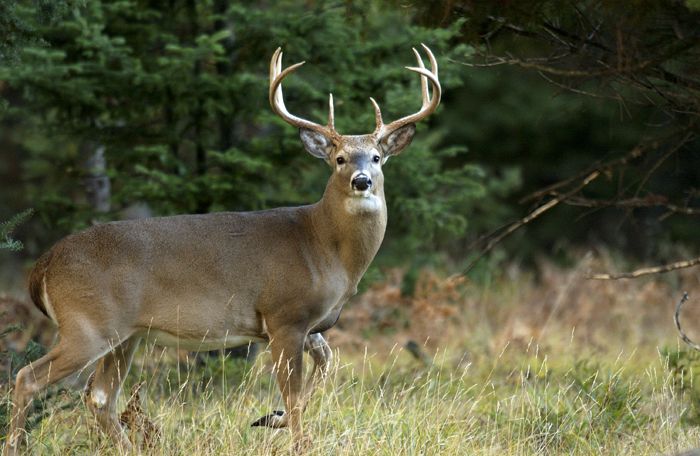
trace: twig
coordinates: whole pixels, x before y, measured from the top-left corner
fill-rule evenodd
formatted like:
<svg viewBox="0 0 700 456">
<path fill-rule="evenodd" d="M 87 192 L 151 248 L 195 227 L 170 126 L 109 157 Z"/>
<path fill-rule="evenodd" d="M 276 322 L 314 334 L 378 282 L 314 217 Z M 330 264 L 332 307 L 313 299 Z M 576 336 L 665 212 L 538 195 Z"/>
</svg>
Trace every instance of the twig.
<svg viewBox="0 0 700 456">
<path fill-rule="evenodd" d="M 649 195 L 643 198 L 632 198 L 616 200 L 597 200 L 581 197 L 572 196 L 563 203 L 573 206 L 596 208 L 606 208 L 610 207 L 631 208 L 656 207 L 664 208 L 671 213 L 676 213 L 686 215 L 700 215 L 700 208 L 686 207 L 667 203 L 666 197 L 657 195 Z"/>
<path fill-rule="evenodd" d="M 548 186 L 522 198 L 519 202 L 521 204 L 538 199 L 546 195 L 551 194 L 558 189 L 584 177 L 594 171 L 601 172 L 606 172 L 620 165 L 625 165 L 630 161 L 640 157 L 647 152 L 657 147 L 655 144 L 639 144 L 622 157 L 614 159 L 604 163 L 596 163 L 572 177 L 563 180 Z"/>
<path fill-rule="evenodd" d="M 622 97 L 619 93 L 614 96 L 612 95 L 598 94 L 569 86 L 559 82 L 546 75 L 545 73 L 537 71 L 539 75 L 548 82 L 558 87 L 563 90 L 571 92 L 577 94 L 593 98 L 598 98 L 619 101 L 621 101 Z"/>
<path fill-rule="evenodd" d="M 639 61 L 633 64 L 622 60 L 618 57 L 617 65 L 613 67 L 605 67 L 601 69 L 593 70 L 581 70 L 570 68 L 566 68 L 554 67 L 550 65 L 543 65 L 539 63 L 539 59 L 522 59 L 508 55 L 507 57 L 493 55 L 489 56 L 491 60 L 487 65 L 494 64 L 501 64 L 514 65 L 523 68 L 536 70 L 541 72 L 560 76 L 576 78 L 594 78 L 608 76 L 621 76 L 626 77 L 655 67 L 663 63 L 672 58 L 679 53 L 692 48 L 696 46 L 700 40 L 700 34 L 694 34 L 682 39 L 674 41 L 672 44 L 660 49 L 658 53 L 651 58 Z M 471 64 L 467 66 L 481 66 L 478 64 Z"/>
<path fill-rule="evenodd" d="M 633 197 L 637 197 L 646 183 L 652 175 L 663 163 L 666 159 L 677 152 L 694 137 L 693 132 L 687 132 L 681 140 L 680 142 L 675 145 L 662 155 L 648 171 L 642 179 L 638 186 L 636 191 Z"/>
<path fill-rule="evenodd" d="M 556 195 L 556 190 L 582 178 L 593 171 L 599 171 L 603 173 L 607 173 L 618 167 L 622 167 L 650 152 L 658 149 L 661 143 L 693 128 L 695 128 L 695 124 L 690 124 L 679 129 L 675 129 L 667 134 L 649 141 L 639 143 L 623 156 L 612 159 L 606 162 L 596 162 L 581 171 L 577 174 L 536 191 L 520 199 L 518 204 L 523 204 L 540 198 L 547 195 Z M 685 136 L 680 143 L 687 143 Z M 623 191 L 630 189 L 627 186 Z M 674 145 L 673 150 L 677 150 Z"/>
<path fill-rule="evenodd" d="M 456 62 L 465 66 L 472 67 L 483 67 L 505 65 L 517 66 L 526 69 L 536 70 L 536 71 L 553 75 L 574 78 L 595 78 L 607 76 L 618 76 L 630 74 L 640 71 L 645 70 L 655 62 L 647 60 L 641 62 L 635 65 L 630 65 L 620 68 L 606 68 L 598 70 L 581 70 L 555 67 L 539 63 L 540 59 L 522 59 L 514 57 L 492 56 L 489 61 L 485 63 L 480 63 Z"/>
<path fill-rule="evenodd" d="M 485 248 L 481 250 L 475 259 L 470 262 L 465 271 L 465 273 L 470 271 L 478 261 L 496 245 L 506 237 L 514 232 L 518 229 L 527 224 L 571 196 L 577 193 L 595 179 L 600 176 L 601 172 L 596 170 L 591 173 L 577 186 L 568 192 L 559 196 L 553 198 L 546 203 L 538 207 L 523 218 L 512 223 L 500 234 L 492 238 L 488 243 Z"/>
<path fill-rule="evenodd" d="M 682 340 L 692 348 L 696 350 L 700 351 L 700 345 L 692 341 L 685 333 L 681 328 L 680 319 L 680 313 L 682 306 L 688 299 L 688 293 L 684 292 L 682 299 L 678 303 L 674 315 L 674 321 L 677 329 Z"/>
<path fill-rule="evenodd" d="M 692 267 L 700 264 L 700 257 L 659 266 L 638 269 L 634 271 L 623 273 L 614 274 L 604 273 L 591 274 L 586 278 L 596 280 L 609 280 L 628 279 L 640 277 L 646 275 L 664 273 L 680 269 Z"/>
</svg>

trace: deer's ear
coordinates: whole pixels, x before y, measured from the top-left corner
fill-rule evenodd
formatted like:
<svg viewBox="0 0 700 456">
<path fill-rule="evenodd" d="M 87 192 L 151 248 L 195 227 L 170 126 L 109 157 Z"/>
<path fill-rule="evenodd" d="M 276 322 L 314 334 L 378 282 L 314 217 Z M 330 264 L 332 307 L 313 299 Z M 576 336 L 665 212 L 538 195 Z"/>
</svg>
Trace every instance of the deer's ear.
<svg viewBox="0 0 700 456">
<path fill-rule="evenodd" d="M 380 144 L 383 150 L 386 159 L 390 156 L 397 155 L 410 144 L 415 133 L 416 128 L 414 124 L 408 124 L 392 132 L 380 140 Z"/>
<path fill-rule="evenodd" d="M 331 140 L 322 134 L 312 130 L 301 128 L 300 131 L 300 137 L 305 149 L 313 156 L 328 161 L 333 148 L 333 144 Z"/>
</svg>

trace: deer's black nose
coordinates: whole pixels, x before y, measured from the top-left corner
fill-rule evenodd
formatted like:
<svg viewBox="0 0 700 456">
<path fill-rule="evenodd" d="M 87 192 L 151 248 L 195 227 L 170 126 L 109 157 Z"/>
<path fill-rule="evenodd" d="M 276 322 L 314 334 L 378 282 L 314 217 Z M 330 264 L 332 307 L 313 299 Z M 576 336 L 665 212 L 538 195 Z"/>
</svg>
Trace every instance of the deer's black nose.
<svg viewBox="0 0 700 456">
<path fill-rule="evenodd" d="M 365 191 L 371 187 L 372 183 L 371 179 L 366 174 L 360 174 L 353 179 L 352 180 L 352 185 L 353 189 L 361 191 Z"/>
</svg>

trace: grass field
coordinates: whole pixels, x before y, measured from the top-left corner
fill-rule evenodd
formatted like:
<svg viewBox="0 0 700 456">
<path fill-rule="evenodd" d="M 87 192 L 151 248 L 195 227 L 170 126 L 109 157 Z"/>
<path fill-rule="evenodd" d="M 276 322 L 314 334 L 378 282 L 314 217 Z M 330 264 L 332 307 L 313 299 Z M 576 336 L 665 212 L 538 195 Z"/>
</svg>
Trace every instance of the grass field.
<svg viewBox="0 0 700 456">
<path fill-rule="evenodd" d="M 692 294 L 683 320 L 692 338 L 700 312 L 700 276 L 692 270 L 635 281 L 594 282 L 584 278 L 589 270 L 613 270 L 608 259 L 583 255 L 576 266 L 564 269 L 543 262 L 535 275 L 513 266 L 489 282 L 474 284 L 460 276 L 445 277 L 429 270 L 421 274 L 410 297 L 401 294 L 403 275 L 396 271 L 355 299 L 327 337 L 336 354 L 333 370 L 305 413 L 305 431 L 314 438 L 310 454 L 336 455 L 495 454 L 623 454 L 648 455 L 671 454 L 700 446 L 700 388 L 693 379 L 700 368 L 700 355 L 678 344 L 671 313 L 683 289 Z M 251 421 L 282 407 L 266 351 L 251 366 L 240 360 L 213 357 L 195 362 L 186 355 L 143 346 L 133 367 L 122 402 L 127 402 L 130 386 L 144 380 L 143 408 L 162 433 L 147 454 L 289 454 L 291 440 L 288 431 L 249 427 Z M 32 454 L 120 454 L 107 439 L 101 437 L 78 391 L 54 389 L 36 406 L 28 446 Z"/>
</svg>

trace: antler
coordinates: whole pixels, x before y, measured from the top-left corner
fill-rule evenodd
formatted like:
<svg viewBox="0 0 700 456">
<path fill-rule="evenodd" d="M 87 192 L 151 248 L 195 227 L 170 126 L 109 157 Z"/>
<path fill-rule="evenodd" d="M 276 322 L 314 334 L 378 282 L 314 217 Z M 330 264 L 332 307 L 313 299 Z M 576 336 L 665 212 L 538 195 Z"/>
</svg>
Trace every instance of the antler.
<svg viewBox="0 0 700 456">
<path fill-rule="evenodd" d="M 275 52 L 272 57 L 270 64 L 270 76 L 269 99 L 273 111 L 288 123 L 299 128 L 303 128 L 315 131 L 337 142 L 340 140 L 340 134 L 335 130 L 334 121 L 334 113 L 333 96 L 329 93 L 329 107 L 328 122 L 326 126 L 321 125 L 296 116 L 288 112 L 284 103 L 281 83 L 284 78 L 305 63 L 304 61 L 294 64 L 283 70 L 282 69 L 282 58 L 283 54 L 280 46 Z"/>
<path fill-rule="evenodd" d="M 421 120 L 434 112 L 440 103 L 441 93 L 441 88 L 438 77 L 438 67 L 437 62 L 432 52 L 425 44 L 421 44 L 428 56 L 431 66 L 431 71 L 427 70 L 420 55 L 414 47 L 413 51 L 417 59 L 418 67 L 405 67 L 409 70 L 421 74 L 422 105 L 421 109 L 417 112 L 394 121 L 387 125 L 383 123 L 380 107 L 374 99 L 370 97 L 375 110 L 376 129 L 373 134 L 376 137 L 380 138 L 408 124 L 415 123 Z M 428 85 L 428 80 L 432 85 L 432 97 L 429 96 Z"/>
<path fill-rule="evenodd" d="M 441 88 L 438 76 L 438 64 L 432 52 L 425 44 L 421 44 L 428 56 L 431 66 L 431 70 L 427 70 L 417 49 L 412 48 L 417 60 L 418 67 L 405 67 L 409 70 L 421 74 L 422 107 L 419 111 L 392 122 L 386 126 L 383 122 L 380 107 L 374 98 L 370 98 L 375 110 L 376 129 L 373 133 L 375 137 L 380 138 L 408 124 L 416 123 L 434 112 L 440 103 Z M 283 54 L 281 48 L 277 48 L 270 61 L 270 77 L 269 100 L 274 112 L 291 125 L 315 131 L 322 134 L 336 142 L 340 141 L 341 135 L 335 130 L 334 121 L 334 113 L 333 96 L 329 93 L 329 106 L 328 123 L 324 126 L 296 116 L 288 112 L 284 103 L 282 88 L 282 82 L 284 78 L 305 63 L 304 61 L 291 65 L 282 71 L 282 58 Z M 429 92 L 428 81 L 432 84 L 432 98 Z"/>
</svg>

